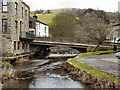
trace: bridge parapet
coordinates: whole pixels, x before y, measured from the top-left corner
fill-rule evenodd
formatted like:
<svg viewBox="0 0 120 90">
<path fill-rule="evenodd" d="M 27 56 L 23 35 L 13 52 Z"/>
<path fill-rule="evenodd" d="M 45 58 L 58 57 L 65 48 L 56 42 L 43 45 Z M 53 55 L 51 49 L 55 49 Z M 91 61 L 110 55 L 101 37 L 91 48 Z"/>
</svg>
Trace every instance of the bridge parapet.
<svg viewBox="0 0 120 90">
<path fill-rule="evenodd" d="M 80 38 L 72 37 L 36 37 L 35 40 L 38 41 L 47 41 L 56 42 L 69 43 L 78 43 L 91 44 L 97 44 L 97 42 L 95 42 L 88 40 L 81 40 Z"/>
<path fill-rule="evenodd" d="M 81 44 L 79 43 L 84 44 L 89 44 L 96 45 L 99 43 L 95 41 L 85 40 L 80 39 L 82 38 L 72 37 L 36 37 L 35 40 L 38 41 L 42 41 L 55 42 L 68 43 L 72 43 Z M 111 44 L 105 42 L 103 43 L 102 44 L 102 45 L 107 46 Z"/>
<path fill-rule="evenodd" d="M 43 51 L 45 50 L 41 50 L 39 49 L 52 47 L 56 46 L 61 45 L 70 47 L 76 49 L 81 52 L 91 51 L 92 50 L 96 47 L 98 43 L 96 42 L 85 40 L 87 41 L 83 40 L 82 40 L 79 38 L 64 37 L 43 37 L 39 38 L 36 38 L 31 44 L 31 46 L 36 47 L 32 49 L 35 50 L 36 53 L 36 50 Z M 98 50 L 111 50 L 112 48 L 113 47 L 107 44 L 109 43 L 103 43 L 103 44 L 99 46 Z M 36 48 L 37 47 L 39 48 Z"/>
</svg>

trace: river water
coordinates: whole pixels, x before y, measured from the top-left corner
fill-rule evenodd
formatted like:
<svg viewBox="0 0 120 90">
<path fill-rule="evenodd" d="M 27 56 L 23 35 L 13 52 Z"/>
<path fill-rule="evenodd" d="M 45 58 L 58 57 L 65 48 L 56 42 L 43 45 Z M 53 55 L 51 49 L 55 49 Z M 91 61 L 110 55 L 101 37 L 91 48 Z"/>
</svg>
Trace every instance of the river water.
<svg viewBox="0 0 120 90">
<path fill-rule="evenodd" d="M 69 77 L 67 73 L 66 73 L 62 67 L 62 66 L 64 62 L 64 60 L 56 59 L 31 59 L 33 60 L 29 60 L 29 61 L 22 64 L 21 64 L 14 66 L 14 68 L 16 72 L 16 78 L 5 82 L 4 88 L 83 88 L 83 86 L 79 83 L 81 82 L 76 81 Z"/>
</svg>

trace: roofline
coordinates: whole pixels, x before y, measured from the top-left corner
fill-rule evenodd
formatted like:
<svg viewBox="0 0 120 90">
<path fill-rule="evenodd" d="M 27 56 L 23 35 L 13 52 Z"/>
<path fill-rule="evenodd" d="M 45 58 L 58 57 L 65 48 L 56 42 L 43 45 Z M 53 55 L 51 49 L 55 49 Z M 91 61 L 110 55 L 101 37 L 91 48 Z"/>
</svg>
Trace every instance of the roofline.
<svg viewBox="0 0 120 90">
<path fill-rule="evenodd" d="M 23 0 L 20 0 L 22 3 L 30 9 L 30 6 L 26 4 Z"/>
<path fill-rule="evenodd" d="M 45 25 L 50 26 L 46 24 L 37 19 L 34 18 L 30 16 L 30 18 L 34 19 L 36 22 L 39 22 Z"/>
<path fill-rule="evenodd" d="M 45 25 L 50 26 L 46 24 L 40 21 L 40 23 L 44 24 Z"/>
<path fill-rule="evenodd" d="M 36 21 L 48 26 L 50 26 L 44 23 L 39 20 L 36 20 Z"/>
</svg>

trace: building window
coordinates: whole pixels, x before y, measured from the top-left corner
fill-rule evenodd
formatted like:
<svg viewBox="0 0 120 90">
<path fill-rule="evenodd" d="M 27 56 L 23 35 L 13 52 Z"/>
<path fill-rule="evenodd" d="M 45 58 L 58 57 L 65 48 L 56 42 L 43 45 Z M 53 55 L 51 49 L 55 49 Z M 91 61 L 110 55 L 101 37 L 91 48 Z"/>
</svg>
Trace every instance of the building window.
<svg viewBox="0 0 120 90">
<path fill-rule="evenodd" d="M 19 3 L 15 2 L 15 13 L 17 16 L 17 12 L 18 4 Z"/>
<path fill-rule="evenodd" d="M 20 50 L 20 42 L 18 42 L 18 50 Z"/>
<path fill-rule="evenodd" d="M 23 29 L 23 25 L 21 20 L 20 23 L 20 34 L 23 30 L 21 29 Z"/>
<path fill-rule="evenodd" d="M 34 31 L 32 31 L 30 32 L 34 34 Z"/>
<path fill-rule="evenodd" d="M 22 43 L 22 48 L 24 51 L 24 43 Z"/>
<path fill-rule="evenodd" d="M 26 51 L 28 48 L 28 43 L 26 43 Z"/>
<path fill-rule="evenodd" d="M 17 34 L 17 27 L 18 23 L 19 22 L 15 21 L 15 31 Z"/>
<path fill-rule="evenodd" d="M 32 28 L 32 21 L 29 21 L 29 28 Z"/>
<path fill-rule="evenodd" d="M 25 10 L 25 15 L 27 21 L 27 10 Z"/>
<path fill-rule="evenodd" d="M 7 19 L 3 19 L 2 22 L 2 32 L 7 32 Z"/>
<path fill-rule="evenodd" d="M 7 12 L 8 10 L 7 0 L 2 0 L 2 10 L 3 12 Z"/>
<path fill-rule="evenodd" d="M 14 50 L 16 50 L 16 41 L 14 41 Z"/>
<path fill-rule="evenodd" d="M 46 32 L 47 28 L 45 26 L 45 33 L 47 33 L 47 30 Z"/>
<path fill-rule="evenodd" d="M 23 17 L 23 10 L 24 10 L 22 6 L 22 19 Z"/>
</svg>

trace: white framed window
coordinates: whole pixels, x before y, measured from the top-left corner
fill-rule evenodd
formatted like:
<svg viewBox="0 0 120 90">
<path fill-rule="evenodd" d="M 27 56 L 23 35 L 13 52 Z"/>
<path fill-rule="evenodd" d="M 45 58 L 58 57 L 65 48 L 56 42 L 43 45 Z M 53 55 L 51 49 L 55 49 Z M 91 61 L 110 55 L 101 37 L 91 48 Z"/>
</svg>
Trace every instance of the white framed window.
<svg viewBox="0 0 120 90">
<path fill-rule="evenodd" d="M 2 22 L 2 32 L 7 32 L 7 19 L 3 19 Z"/>
<path fill-rule="evenodd" d="M 18 4 L 19 3 L 15 2 L 15 14 L 17 15 Z"/>
<path fill-rule="evenodd" d="M 8 7 L 7 0 L 2 0 L 2 12 L 7 12 L 8 11 Z"/>
<path fill-rule="evenodd" d="M 45 33 L 47 33 L 47 27 L 45 27 Z"/>
</svg>

